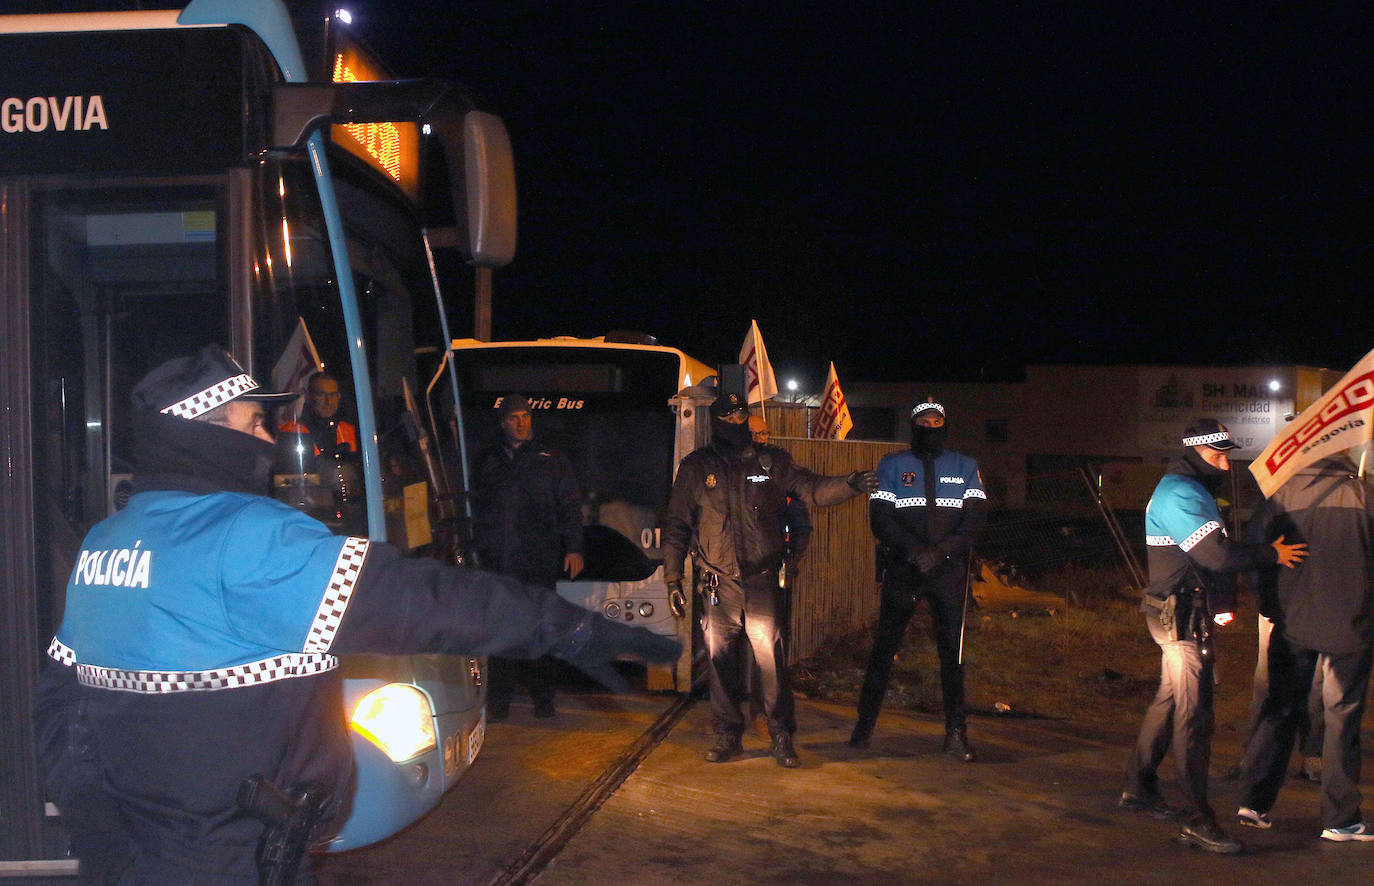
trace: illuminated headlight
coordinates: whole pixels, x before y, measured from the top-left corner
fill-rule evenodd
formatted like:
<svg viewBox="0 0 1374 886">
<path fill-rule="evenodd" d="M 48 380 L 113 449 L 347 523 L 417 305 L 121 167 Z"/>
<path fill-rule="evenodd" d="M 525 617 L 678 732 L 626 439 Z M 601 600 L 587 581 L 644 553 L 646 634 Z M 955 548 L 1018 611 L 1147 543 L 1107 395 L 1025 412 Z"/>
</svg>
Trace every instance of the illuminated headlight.
<svg viewBox="0 0 1374 886">
<path fill-rule="evenodd" d="M 643 618 L 648 618 L 652 616 L 655 610 L 653 604 L 649 602 L 643 602 L 638 609 L 638 614 Z"/>
<path fill-rule="evenodd" d="M 436 747 L 436 738 L 430 704 L 426 695 L 415 687 L 407 684 L 391 683 L 372 691 L 359 702 L 351 719 L 352 728 L 379 747 L 394 762 L 406 761 L 426 753 Z"/>
</svg>

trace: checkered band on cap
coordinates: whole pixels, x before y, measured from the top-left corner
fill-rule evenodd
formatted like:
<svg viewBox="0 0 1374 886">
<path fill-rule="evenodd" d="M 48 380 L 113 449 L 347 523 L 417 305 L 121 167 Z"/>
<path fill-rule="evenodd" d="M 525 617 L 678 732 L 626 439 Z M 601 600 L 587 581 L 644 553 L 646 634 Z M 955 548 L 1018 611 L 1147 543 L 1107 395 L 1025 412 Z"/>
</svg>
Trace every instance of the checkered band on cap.
<svg viewBox="0 0 1374 886">
<path fill-rule="evenodd" d="M 258 388 L 258 383 L 248 374 L 240 374 L 223 380 L 212 386 L 176 403 L 170 405 L 160 410 L 163 414 L 169 414 L 186 419 L 194 419 L 242 395 Z"/>
<path fill-rule="evenodd" d="M 1227 431 L 1222 431 L 1216 433 L 1182 438 L 1183 445 L 1188 446 L 1206 445 L 1233 440 Z"/>
<path fill-rule="evenodd" d="M 921 412 L 934 409 L 939 412 L 942 416 L 945 415 L 945 409 L 942 404 L 932 401 L 928 401 L 915 404 L 910 413 L 910 417 L 914 417 Z"/>
</svg>

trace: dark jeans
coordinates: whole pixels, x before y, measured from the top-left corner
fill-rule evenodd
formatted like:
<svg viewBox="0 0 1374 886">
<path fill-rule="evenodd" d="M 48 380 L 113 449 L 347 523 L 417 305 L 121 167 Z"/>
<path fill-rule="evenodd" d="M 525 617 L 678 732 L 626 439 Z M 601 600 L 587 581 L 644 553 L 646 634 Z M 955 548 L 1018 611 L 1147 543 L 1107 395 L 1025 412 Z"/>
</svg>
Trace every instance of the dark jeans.
<svg viewBox="0 0 1374 886">
<path fill-rule="evenodd" d="M 883 587 L 878 620 L 858 706 L 858 723 L 854 733 L 863 736 L 870 735 L 882 705 L 895 655 L 918 602 L 923 599 L 927 600 L 932 616 L 933 634 L 940 662 L 940 673 L 946 730 L 966 728 L 966 714 L 963 667 L 960 657 L 964 623 L 967 582 L 964 569 L 958 566 L 949 567 L 929 577 L 920 577 L 912 568 L 902 565 L 889 568 Z"/>
<path fill-rule="evenodd" d="M 1298 722 L 1298 742 L 1302 756 L 1321 758 L 1324 738 L 1324 708 L 1322 698 L 1322 670 L 1316 667 L 1308 695 L 1305 714 Z M 1250 717 L 1246 733 L 1247 745 L 1257 730 L 1261 718 L 1264 701 L 1268 695 L 1269 685 L 1268 647 L 1273 630 L 1273 622 L 1266 616 L 1258 615 L 1258 645 L 1253 684 Z"/>
<path fill-rule="evenodd" d="M 742 664 L 743 643 L 748 643 L 756 663 L 764 713 L 771 736 L 791 735 L 796 730 L 794 701 L 787 673 L 785 607 L 775 573 L 770 571 L 742 582 L 721 576 L 716 591 L 718 603 L 712 604 L 707 591 L 704 632 L 709 659 L 708 671 L 713 722 L 716 734 L 741 735 L 746 725 L 745 715 L 741 708 L 747 700 L 745 673 Z"/>
<path fill-rule="evenodd" d="M 555 696 L 554 679 L 554 662 L 546 657 L 532 660 L 490 657 L 487 702 L 489 708 L 496 710 L 508 708 L 519 686 L 524 686 L 534 704 L 552 703 Z"/>
<path fill-rule="evenodd" d="M 1173 641 L 1153 613 L 1146 613 L 1146 622 L 1152 638 L 1161 648 L 1161 679 L 1157 694 L 1147 709 L 1137 741 L 1127 762 L 1124 792 L 1143 797 L 1159 796 L 1158 769 L 1166 754 L 1172 750 L 1179 781 L 1198 817 L 1210 819 L 1216 817 L 1207 799 L 1211 744 L 1214 723 L 1213 704 L 1213 653 L 1202 655 L 1202 646 L 1194 640 Z"/>
<path fill-rule="evenodd" d="M 1368 646 L 1347 655 L 1332 655 L 1297 646 L 1275 630 L 1270 639 L 1268 660 L 1270 690 L 1261 709 L 1259 724 L 1246 749 L 1240 793 L 1241 805 L 1267 812 L 1272 809 L 1286 774 L 1288 761 L 1304 713 L 1315 673 L 1321 673 L 1324 727 L 1322 778 L 1322 819 L 1324 828 L 1342 827 L 1361 821 L 1359 781 L 1361 766 L 1360 732 L 1374 654 Z"/>
</svg>

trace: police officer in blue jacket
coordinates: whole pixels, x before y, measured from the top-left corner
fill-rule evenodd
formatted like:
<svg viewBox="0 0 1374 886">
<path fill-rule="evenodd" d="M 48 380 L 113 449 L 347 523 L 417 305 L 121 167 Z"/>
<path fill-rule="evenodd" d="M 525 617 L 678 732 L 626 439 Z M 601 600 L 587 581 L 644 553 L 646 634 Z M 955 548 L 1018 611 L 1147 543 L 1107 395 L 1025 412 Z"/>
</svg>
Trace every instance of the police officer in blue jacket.
<svg viewBox="0 0 1374 886">
<path fill-rule="evenodd" d="M 912 439 L 910 451 L 886 455 L 878 465 L 879 489 L 870 496 L 870 525 L 879 545 L 880 566 L 884 574 L 878 622 L 858 706 L 858 718 L 849 743 L 855 748 L 867 747 L 881 706 L 895 654 L 918 601 L 926 598 L 931 610 L 940 667 L 946 734 L 944 750 L 962 761 L 973 762 L 977 758 L 967 738 L 962 648 L 970 553 L 986 521 L 987 499 L 977 462 L 972 457 L 946 449 L 946 408 L 932 398 L 915 403 L 910 413 Z"/>
<path fill-rule="evenodd" d="M 1206 795 L 1213 725 L 1213 650 L 1210 627 L 1232 621 L 1235 588 L 1228 576 L 1265 565 L 1295 566 L 1305 557 L 1306 544 L 1285 544 L 1282 536 L 1270 544 L 1243 544 L 1229 539 L 1214 498 L 1230 466 L 1228 452 L 1238 447 L 1223 424 L 1208 417 L 1189 424 L 1182 436 L 1183 454 L 1171 462 L 1147 505 L 1146 522 L 1149 580 L 1141 601 L 1148 628 L 1162 655 L 1161 683 L 1127 763 L 1125 784 L 1120 802 L 1121 807 L 1166 819 L 1183 813 L 1166 804 L 1159 789 L 1157 771 L 1166 753 L 1172 749 L 1180 782 L 1192 806 L 1175 841 L 1222 855 L 1241 852 L 1242 845 L 1222 831 Z"/>
<path fill-rule="evenodd" d="M 369 539 L 334 535 L 325 525 L 265 495 L 275 450 L 262 405 L 293 396 L 267 394 L 224 350 L 209 346 L 193 357 L 175 359 L 156 368 L 134 388 L 135 492 L 125 508 L 91 528 L 68 584 L 64 618 L 45 659 L 34 715 L 40 760 L 51 797 L 61 809 L 86 881 L 150 884 L 257 884 L 255 854 L 265 826 L 238 806 L 238 791 L 254 775 L 285 790 L 308 782 L 324 798 L 325 820 L 347 805 L 355 778 L 336 656 L 353 653 L 443 653 L 534 657 L 549 653 L 595 673 L 622 652 L 667 661 L 678 655 L 677 642 L 624 626 L 514 580 L 401 555 L 399 549 Z"/>
</svg>

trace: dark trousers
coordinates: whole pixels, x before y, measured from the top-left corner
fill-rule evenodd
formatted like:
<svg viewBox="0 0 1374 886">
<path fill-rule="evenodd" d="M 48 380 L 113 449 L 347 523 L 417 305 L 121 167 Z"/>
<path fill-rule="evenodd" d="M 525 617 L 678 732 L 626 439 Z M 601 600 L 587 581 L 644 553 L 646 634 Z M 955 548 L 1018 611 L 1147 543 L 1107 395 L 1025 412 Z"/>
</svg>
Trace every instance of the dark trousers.
<svg viewBox="0 0 1374 886">
<path fill-rule="evenodd" d="M 490 657 L 489 664 L 487 703 L 490 708 L 497 710 L 508 708 L 519 687 L 523 686 L 534 703 L 552 702 L 555 696 L 554 662 L 547 657 L 531 660 Z"/>
<path fill-rule="evenodd" d="M 1215 815 L 1207 798 L 1211 743 L 1214 725 L 1213 702 L 1214 679 L 1213 672 L 1214 652 L 1204 655 L 1202 645 L 1194 639 L 1172 641 L 1153 613 L 1147 613 L 1146 622 L 1152 637 L 1161 648 L 1161 679 L 1157 694 L 1147 709 L 1137 741 L 1127 762 L 1124 792 L 1143 797 L 1159 795 L 1158 769 L 1166 754 L 1172 750 L 1180 784 L 1195 810 L 1195 818 L 1213 819 Z"/>
<path fill-rule="evenodd" d="M 715 604 L 711 602 L 710 591 L 706 590 L 704 633 L 709 660 L 708 672 L 713 723 L 716 734 L 741 735 L 746 725 L 742 704 L 747 703 L 747 683 L 742 662 L 743 644 L 747 642 L 755 660 L 764 713 L 771 736 L 790 735 L 796 730 L 794 701 L 787 672 L 786 625 L 783 620 L 786 610 L 775 572 L 771 571 L 742 581 L 720 577 Z"/>
<path fill-rule="evenodd" d="M 1268 659 L 1270 689 L 1262 707 L 1258 726 L 1246 749 L 1240 793 L 1240 804 L 1264 812 L 1271 811 L 1286 775 L 1288 760 L 1307 705 L 1308 692 L 1316 672 L 1321 674 L 1324 729 L 1322 777 L 1322 819 L 1324 828 L 1344 827 L 1361 821 L 1359 783 L 1361 764 L 1360 732 L 1374 654 L 1368 646 L 1346 655 L 1331 655 L 1295 645 L 1275 629 L 1270 639 Z"/>
<path fill-rule="evenodd" d="M 865 737 L 871 733 L 882 705 L 895 655 L 918 602 L 923 598 L 928 601 L 932 618 L 934 639 L 939 657 L 943 705 L 946 730 L 966 727 L 964 671 L 960 658 L 964 624 L 967 584 L 964 570 L 957 567 L 947 568 L 929 577 L 918 576 L 911 568 L 902 565 L 889 568 L 882 590 L 879 615 L 858 707 L 858 723 L 854 732 Z"/>
<path fill-rule="evenodd" d="M 1298 742 L 1302 756 L 1321 758 L 1324 735 L 1324 713 L 1322 679 L 1322 668 L 1315 668 L 1304 715 L 1297 726 Z M 1257 730 L 1262 716 L 1262 708 L 1269 691 L 1268 647 L 1274 628 L 1273 622 L 1266 616 L 1258 615 L 1258 645 L 1249 720 L 1246 733 L 1246 745 Z"/>
</svg>

